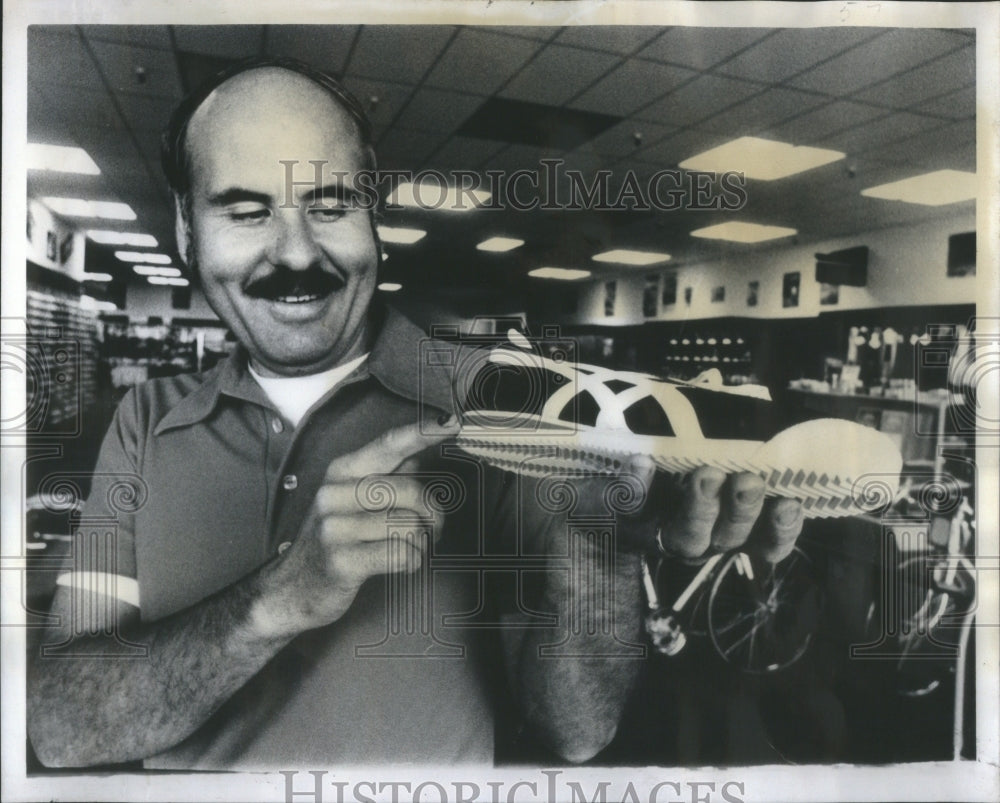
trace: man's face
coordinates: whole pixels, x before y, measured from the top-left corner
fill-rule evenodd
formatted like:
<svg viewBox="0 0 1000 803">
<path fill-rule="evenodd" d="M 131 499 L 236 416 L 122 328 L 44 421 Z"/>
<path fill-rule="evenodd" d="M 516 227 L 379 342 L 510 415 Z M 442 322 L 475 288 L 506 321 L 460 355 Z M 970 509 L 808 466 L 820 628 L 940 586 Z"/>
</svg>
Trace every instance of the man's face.
<svg viewBox="0 0 1000 803">
<path fill-rule="evenodd" d="M 190 253 L 210 304 L 249 352 L 254 368 L 266 375 L 296 375 L 319 372 L 363 353 L 367 345 L 368 309 L 375 287 L 379 255 L 368 209 L 350 208 L 352 176 L 367 165 L 355 123 L 327 92 L 305 77 L 276 67 L 244 72 L 219 87 L 196 111 L 188 126 L 187 145 L 191 168 L 191 226 L 179 231 L 181 251 Z M 288 189 L 284 161 L 297 160 L 292 178 L 301 183 Z M 314 186 L 314 160 L 324 160 L 322 185 Z"/>
</svg>

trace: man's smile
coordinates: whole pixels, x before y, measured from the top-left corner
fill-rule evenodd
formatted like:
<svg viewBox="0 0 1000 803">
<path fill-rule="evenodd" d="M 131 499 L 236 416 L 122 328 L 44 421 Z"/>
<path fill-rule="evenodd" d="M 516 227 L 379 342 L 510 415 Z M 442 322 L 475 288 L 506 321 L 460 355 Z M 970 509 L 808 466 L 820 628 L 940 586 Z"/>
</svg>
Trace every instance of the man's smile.
<svg viewBox="0 0 1000 803">
<path fill-rule="evenodd" d="M 345 283 L 341 276 L 316 267 L 305 271 L 294 271 L 284 268 L 278 268 L 273 273 L 252 282 L 245 288 L 246 295 L 256 299 L 279 302 L 283 304 L 303 304 L 323 299 L 342 288 Z"/>
</svg>

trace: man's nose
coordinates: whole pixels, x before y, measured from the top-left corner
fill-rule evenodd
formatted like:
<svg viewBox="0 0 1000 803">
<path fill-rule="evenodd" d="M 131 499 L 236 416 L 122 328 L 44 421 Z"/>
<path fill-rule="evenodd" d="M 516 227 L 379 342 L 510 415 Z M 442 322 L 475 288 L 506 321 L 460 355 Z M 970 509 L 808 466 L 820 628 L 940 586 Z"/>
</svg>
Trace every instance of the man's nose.
<svg viewBox="0 0 1000 803">
<path fill-rule="evenodd" d="M 270 259 L 273 264 L 293 270 L 305 270 L 317 264 L 321 258 L 321 251 L 305 216 L 300 209 L 281 209 L 275 216 L 275 235 L 272 245 Z"/>
</svg>

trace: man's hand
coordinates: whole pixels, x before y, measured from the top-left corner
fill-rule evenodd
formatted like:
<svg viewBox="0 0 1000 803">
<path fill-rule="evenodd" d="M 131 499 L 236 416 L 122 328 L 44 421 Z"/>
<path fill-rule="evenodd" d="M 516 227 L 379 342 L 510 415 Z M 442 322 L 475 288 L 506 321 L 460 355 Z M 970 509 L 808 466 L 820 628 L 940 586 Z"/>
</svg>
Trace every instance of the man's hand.
<svg viewBox="0 0 1000 803">
<path fill-rule="evenodd" d="M 796 500 L 785 498 L 765 500 L 765 486 L 762 478 L 750 473 L 728 475 L 713 467 L 701 467 L 679 481 L 660 475 L 653 480 L 643 519 L 655 526 L 654 536 L 658 533 L 658 545 L 666 554 L 695 560 L 712 553 L 745 547 L 769 562 L 777 563 L 790 554 L 802 529 L 803 517 L 801 504 Z"/>
<path fill-rule="evenodd" d="M 358 484 L 371 475 L 395 474 L 391 479 L 394 512 L 405 511 L 417 518 L 426 518 L 434 533 L 441 533 L 440 514 L 431 513 L 423 502 L 424 484 L 405 472 L 416 467 L 415 455 L 455 435 L 458 428 L 454 421 L 443 425 L 411 425 L 388 431 L 370 444 L 332 461 L 299 536 L 261 578 L 265 591 L 253 615 L 260 632 L 286 633 L 315 628 L 338 620 L 347 610 L 367 578 L 390 572 L 412 572 L 425 560 L 426 542 L 415 533 L 386 536 L 386 511 L 365 509 L 358 500 Z"/>
</svg>

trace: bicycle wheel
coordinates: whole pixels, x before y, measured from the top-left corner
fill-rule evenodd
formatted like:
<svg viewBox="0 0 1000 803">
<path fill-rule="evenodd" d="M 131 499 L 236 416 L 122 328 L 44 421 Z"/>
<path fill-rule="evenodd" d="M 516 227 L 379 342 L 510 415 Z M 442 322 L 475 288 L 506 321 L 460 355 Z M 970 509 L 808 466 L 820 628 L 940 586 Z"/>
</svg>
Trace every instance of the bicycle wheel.
<svg viewBox="0 0 1000 803">
<path fill-rule="evenodd" d="M 717 574 L 709 594 L 707 611 L 708 631 L 714 646 L 723 659 L 746 672 L 756 674 L 777 671 L 796 662 L 807 650 L 818 619 L 822 595 L 813 563 L 798 547 L 780 564 L 770 564 L 737 551 L 725 559 Z"/>
</svg>

